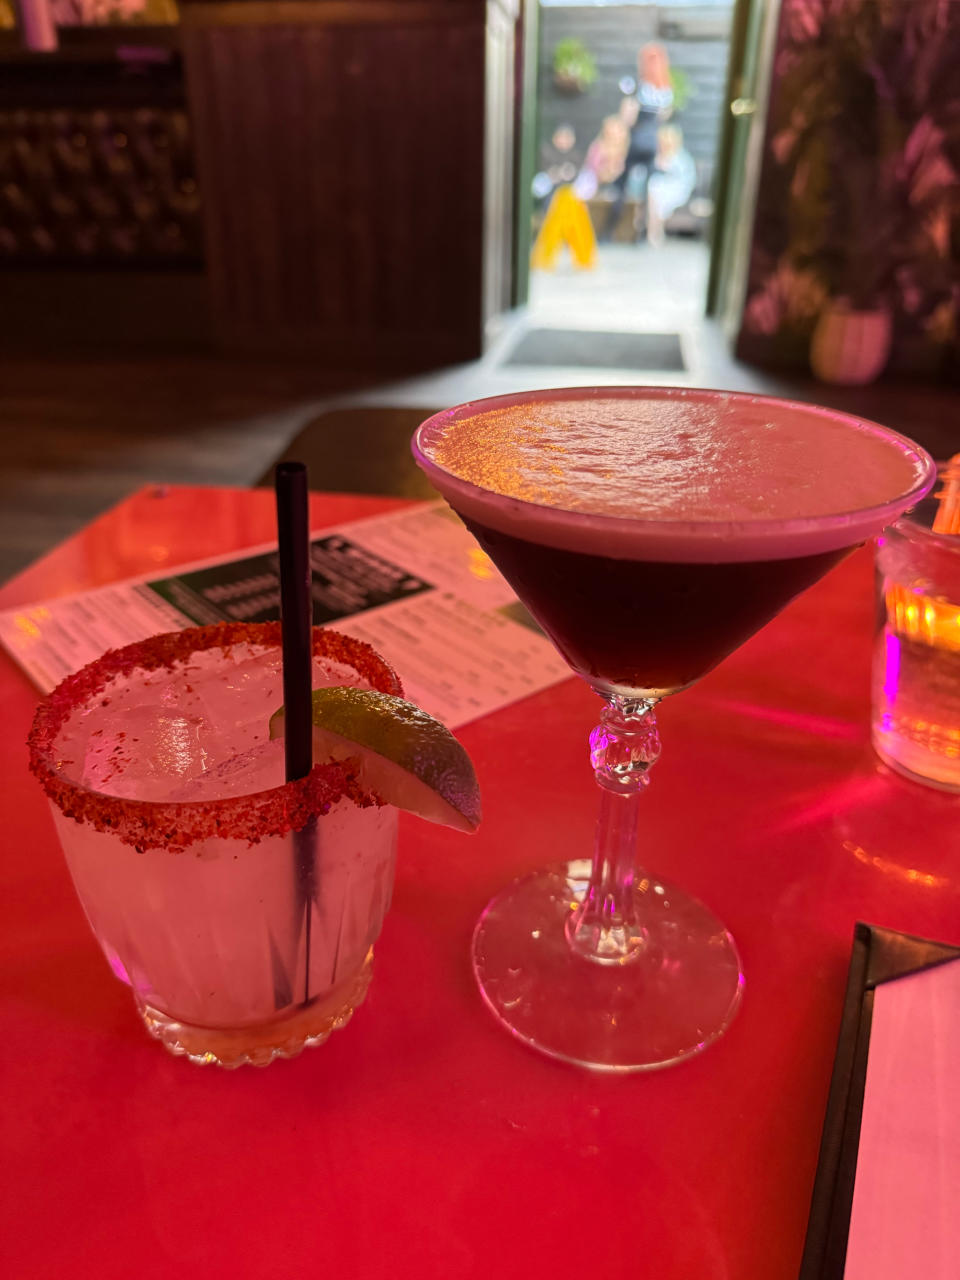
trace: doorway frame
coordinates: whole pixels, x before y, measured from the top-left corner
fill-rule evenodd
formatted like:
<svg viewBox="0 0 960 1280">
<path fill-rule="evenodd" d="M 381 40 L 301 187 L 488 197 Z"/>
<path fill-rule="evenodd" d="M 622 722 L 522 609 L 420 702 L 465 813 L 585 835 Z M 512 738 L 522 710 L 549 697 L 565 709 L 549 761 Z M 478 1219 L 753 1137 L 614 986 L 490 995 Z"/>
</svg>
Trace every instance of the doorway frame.
<svg viewBox="0 0 960 1280">
<path fill-rule="evenodd" d="M 736 0 L 731 37 L 726 90 L 726 106 L 717 161 L 710 243 L 710 259 L 705 314 L 720 321 L 730 333 L 738 329 L 745 298 L 773 72 L 781 10 L 781 0 Z M 743 118 L 732 110 L 737 99 L 749 99 L 753 105 L 745 135 Z M 740 175 L 734 172 L 739 147 L 742 164 Z"/>
</svg>

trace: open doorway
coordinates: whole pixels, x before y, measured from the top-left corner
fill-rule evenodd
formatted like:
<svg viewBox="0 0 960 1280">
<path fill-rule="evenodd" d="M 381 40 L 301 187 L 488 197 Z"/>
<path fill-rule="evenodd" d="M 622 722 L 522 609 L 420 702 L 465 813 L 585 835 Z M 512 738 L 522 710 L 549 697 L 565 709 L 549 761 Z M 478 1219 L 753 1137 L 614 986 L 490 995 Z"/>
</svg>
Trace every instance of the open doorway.
<svg viewBox="0 0 960 1280">
<path fill-rule="evenodd" d="M 529 282 L 527 322 L 533 328 L 672 335 L 689 341 L 704 316 L 710 265 L 709 240 L 721 130 L 728 107 L 728 67 L 735 0 L 633 2 L 629 0 L 538 0 L 538 92 L 531 191 L 533 252 Z M 663 370 L 683 368 L 669 344 L 649 347 L 650 359 L 664 359 Z M 579 252 L 576 218 L 589 217 L 589 252 Z"/>
</svg>

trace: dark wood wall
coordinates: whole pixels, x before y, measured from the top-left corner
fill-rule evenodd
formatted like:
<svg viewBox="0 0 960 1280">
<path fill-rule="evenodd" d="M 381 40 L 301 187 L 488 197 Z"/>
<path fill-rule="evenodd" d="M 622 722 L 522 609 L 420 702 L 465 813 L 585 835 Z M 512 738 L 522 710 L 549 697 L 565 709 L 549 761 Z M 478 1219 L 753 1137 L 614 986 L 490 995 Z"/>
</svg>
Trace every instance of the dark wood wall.
<svg viewBox="0 0 960 1280">
<path fill-rule="evenodd" d="M 482 350 L 484 318 L 509 294 L 501 263 L 510 259 L 512 132 L 503 126 L 512 109 L 487 72 L 491 40 L 497 67 L 512 70 L 512 6 L 471 0 L 234 0 L 227 3 L 184 3 L 183 46 L 206 223 L 208 277 L 215 329 L 224 344 L 266 348 L 306 348 L 322 363 L 405 369 L 471 358 Z M 492 135 L 484 136 L 487 99 L 498 102 Z"/>
</svg>

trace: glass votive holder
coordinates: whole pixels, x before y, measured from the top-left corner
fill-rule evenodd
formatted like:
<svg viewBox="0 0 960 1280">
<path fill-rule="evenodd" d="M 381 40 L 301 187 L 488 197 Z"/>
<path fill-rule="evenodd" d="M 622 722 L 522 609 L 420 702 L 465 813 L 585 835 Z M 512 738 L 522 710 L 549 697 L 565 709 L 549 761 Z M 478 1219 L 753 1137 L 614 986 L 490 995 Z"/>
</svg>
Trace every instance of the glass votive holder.
<svg viewBox="0 0 960 1280">
<path fill-rule="evenodd" d="M 878 620 L 872 672 L 872 742 L 881 759 L 897 772 L 925 784 L 960 793 L 960 464 L 955 460 L 939 468 L 940 483 L 932 495 L 884 531 L 877 541 L 876 556 Z"/>
</svg>

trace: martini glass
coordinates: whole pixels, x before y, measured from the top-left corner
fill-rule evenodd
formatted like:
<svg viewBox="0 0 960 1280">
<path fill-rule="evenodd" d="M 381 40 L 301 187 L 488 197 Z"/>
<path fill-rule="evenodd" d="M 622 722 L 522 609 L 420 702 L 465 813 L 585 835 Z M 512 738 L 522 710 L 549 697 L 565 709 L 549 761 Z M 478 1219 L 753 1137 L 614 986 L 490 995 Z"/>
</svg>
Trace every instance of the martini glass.
<svg viewBox="0 0 960 1280">
<path fill-rule="evenodd" d="M 929 490 L 935 475 L 932 460 L 912 442 L 873 423 L 811 406 L 763 397 L 687 389 L 609 387 L 542 391 L 475 401 L 435 415 L 420 427 L 412 443 L 416 461 L 476 537 L 569 664 L 604 700 L 599 722 L 590 735 L 590 761 L 599 787 L 600 809 L 593 851 L 517 880 L 487 904 L 474 933 L 473 967 L 483 998 L 494 1015 L 516 1037 L 552 1057 L 600 1070 L 623 1072 L 657 1068 L 683 1060 L 710 1045 L 729 1026 L 741 1000 L 744 979 L 735 940 L 707 906 L 637 863 L 640 799 L 660 750 L 656 704 L 702 677 L 859 544 L 876 533 Z"/>
</svg>

